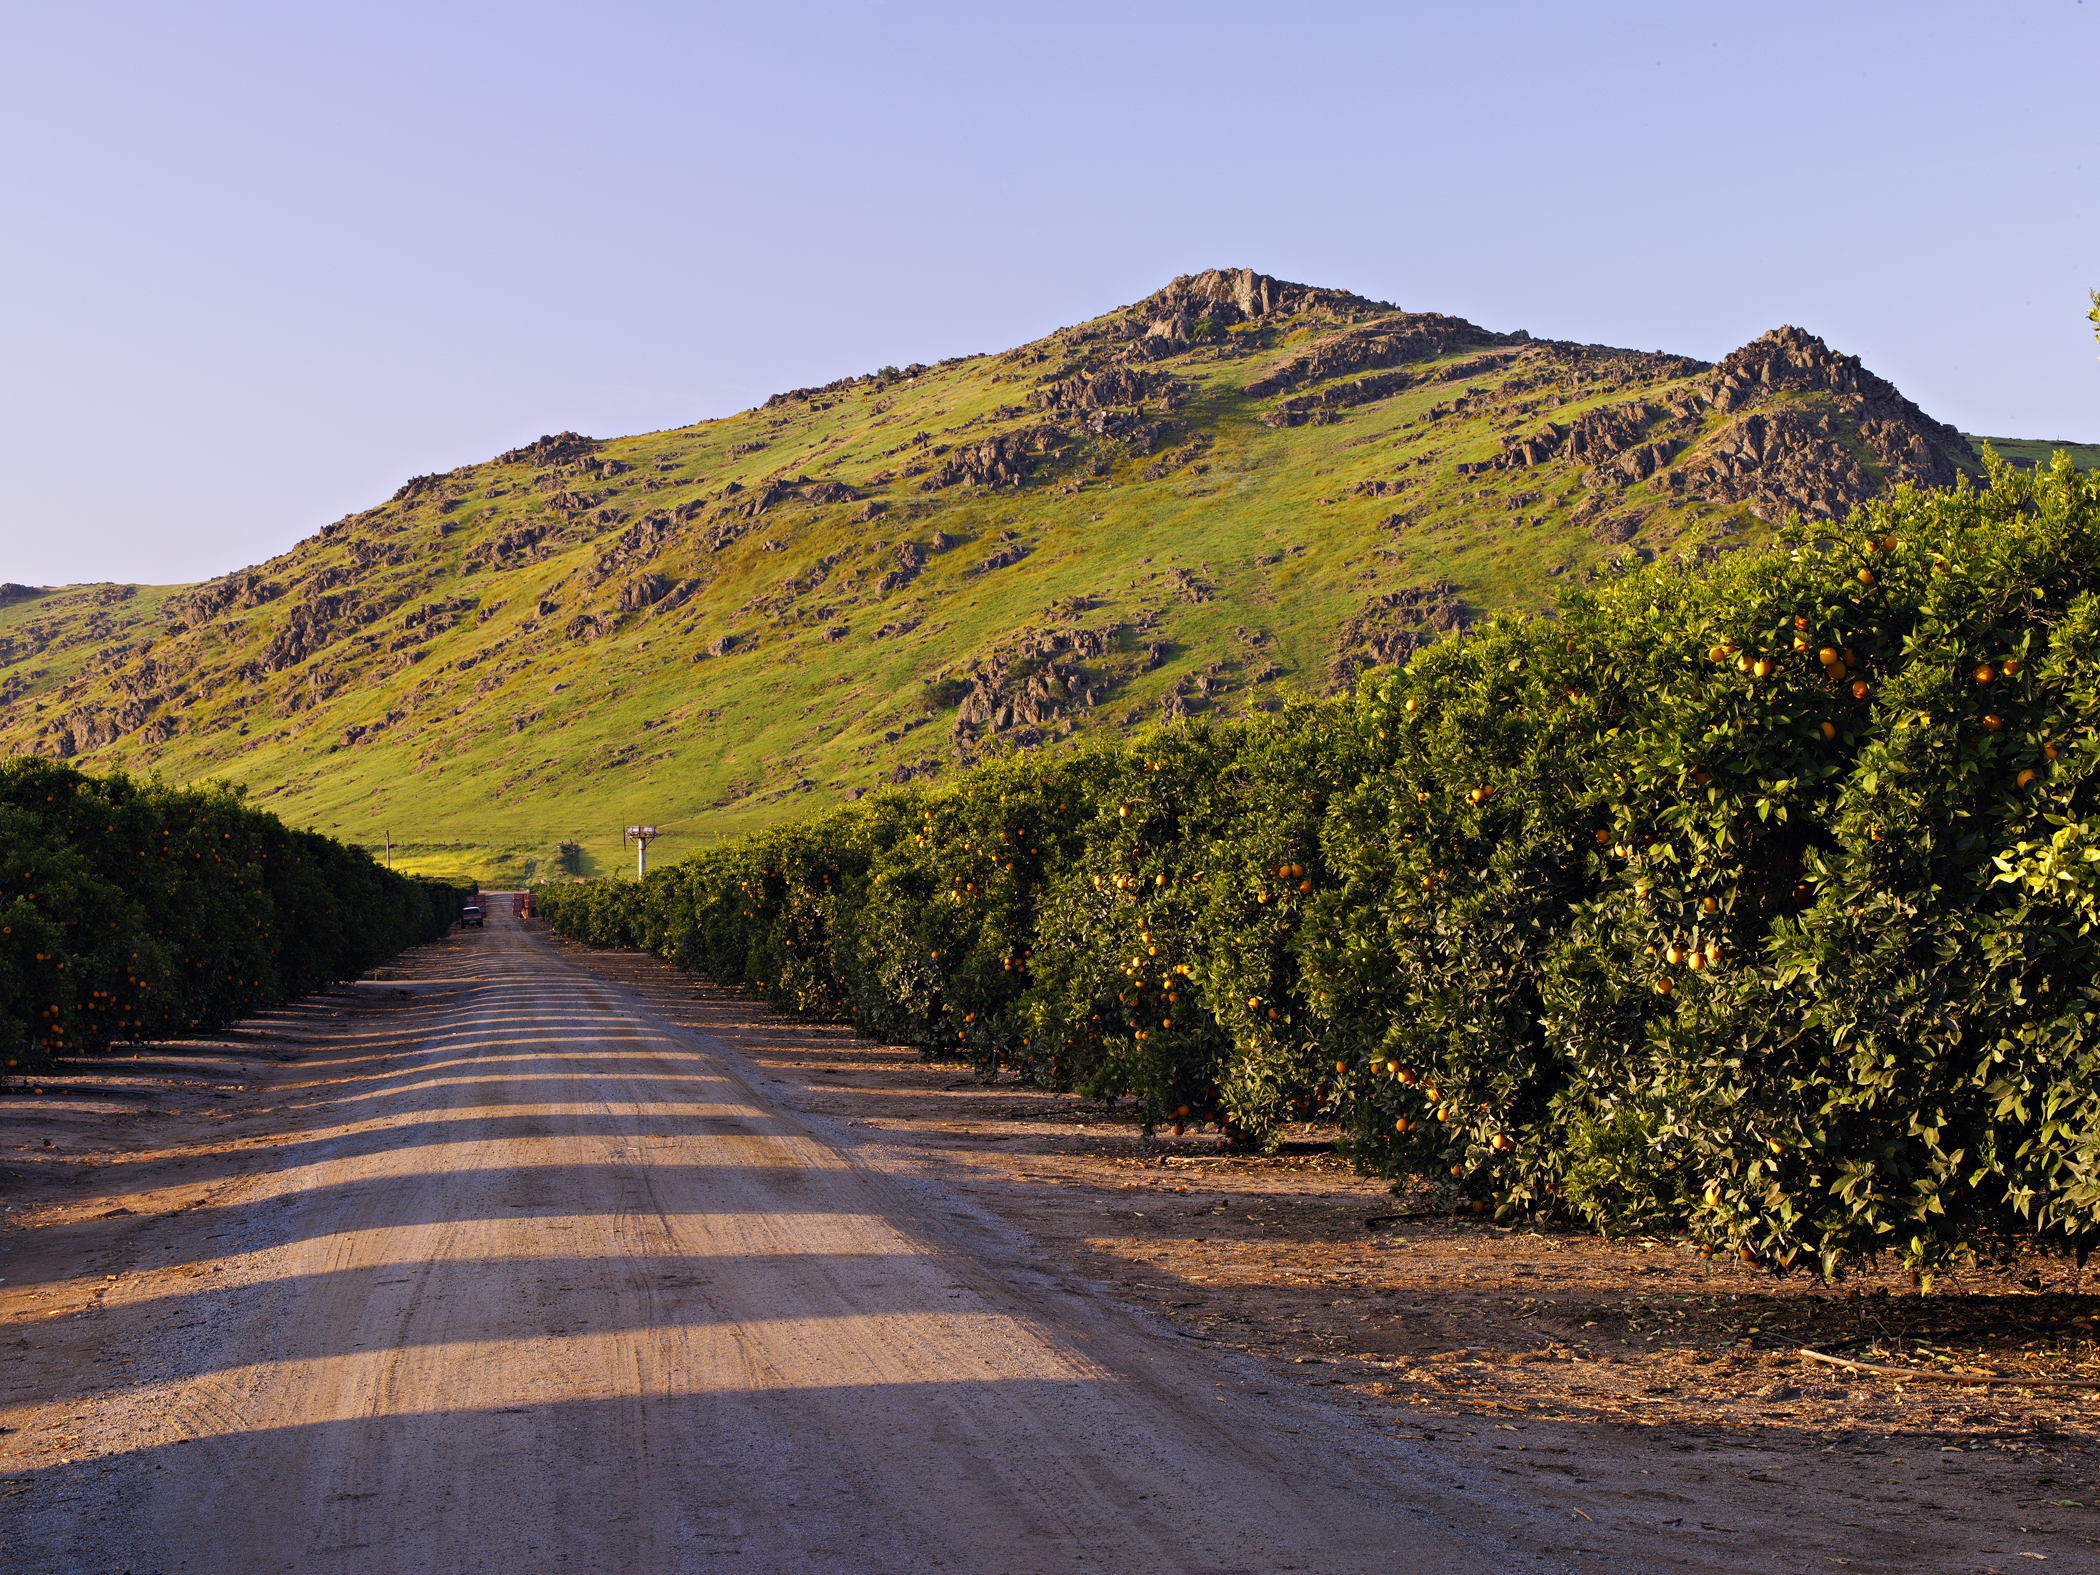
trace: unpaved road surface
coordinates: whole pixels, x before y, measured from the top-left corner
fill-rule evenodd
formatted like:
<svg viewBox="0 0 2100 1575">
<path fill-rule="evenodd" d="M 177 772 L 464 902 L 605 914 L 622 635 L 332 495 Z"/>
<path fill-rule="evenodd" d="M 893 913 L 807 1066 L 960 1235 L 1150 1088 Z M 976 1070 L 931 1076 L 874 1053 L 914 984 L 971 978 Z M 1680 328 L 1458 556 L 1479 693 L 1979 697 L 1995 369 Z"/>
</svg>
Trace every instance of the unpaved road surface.
<svg viewBox="0 0 2100 1575">
<path fill-rule="evenodd" d="M 185 1183 L 178 1146 L 85 1171 L 97 1229 L 11 1233 L 5 1293 L 45 1299 L 10 1326 L 2 1569 L 29 1571 L 618 1571 L 1517 1570 L 1560 1567 L 1548 1548 L 1563 1521 L 1389 1430 L 1330 1416 L 1320 1394 L 1279 1392 L 1039 1259 L 999 1218 L 899 1162 L 880 1132 L 784 1106 L 745 1057 L 659 1014 L 500 914 L 486 933 L 438 950 L 445 967 L 345 994 L 395 1008 L 291 1020 L 239 1046 L 227 1091 L 271 1095 L 216 1146 L 245 1162 Z M 122 1250 L 121 1272 L 90 1282 L 89 1270 Z"/>
<path fill-rule="evenodd" d="M 1620 1242 L 1410 1211 L 1304 1131 L 1273 1157 L 1145 1136 L 1115 1112 L 790 1018 L 635 954 L 595 953 L 500 917 L 335 990 L 205 1039 L 79 1064 L 0 1096 L 0 1573 L 132 1570 L 1188 1570 L 1971 1571 L 2100 1567 L 2095 1391 L 2048 1384 L 2100 1378 L 2100 1300 L 2073 1266 L 2039 1260 L 1951 1277 L 1922 1299 L 1897 1274 L 1780 1282 L 1662 1241 Z M 2036 1381 L 1986 1389 L 1845 1374 L 1797 1358 L 1799 1341 L 1872 1352 L 1916 1369 L 2014 1372 Z"/>
</svg>

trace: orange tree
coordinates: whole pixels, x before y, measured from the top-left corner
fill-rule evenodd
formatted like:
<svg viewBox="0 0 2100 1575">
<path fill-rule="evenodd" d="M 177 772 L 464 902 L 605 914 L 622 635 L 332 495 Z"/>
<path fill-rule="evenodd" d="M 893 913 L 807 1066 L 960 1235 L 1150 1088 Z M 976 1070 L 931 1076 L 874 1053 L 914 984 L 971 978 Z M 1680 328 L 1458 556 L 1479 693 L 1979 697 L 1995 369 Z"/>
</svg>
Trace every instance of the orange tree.
<svg viewBox="0 0 2100 1575">
<path fill-rule="evenodd" d="M 177 789 L 115 775 L 97 778 L 51 761 L 20 759 L 0 765 L 0 840 L 8 849 L 0 866 L 0 1050 L 11 1067 L 39 1066 L 54 1056 L 223 1026 L 260 1007 L 356 973 L 409 944 L 436 937 L 457 916 L 464 894 L 455 887 L 393 875 L 360 853 L 313 834 L 293 831 L 222 786 Z"/>
<path fill-rule="evenodd" d="M 1315 1112 L 1342 1123 L 1364 1169 L 1514 1217 L 1576 1217 L 1613 1231 L 1682 1231 L 1703 1250 L 1825 1271 L 1893 1249 L 1923 1277 L 1947 1260 L 2033 1243 L 2083 1254 L 2100 1231 L 2092 947 L 2100 849 L 2091 796 L 2100 648 L 2100 484 L 2062 464 L 2030 478 L 1993 463 L 1988 489 L 1890 496 L 1816 540 L 1797 526 L 1778 550 L 1713 565 L 1627 568 L 1563 596 L 1552 619 L 1496 621 L 1368 678 L 1355 696 L 1245 723 L 1188 725 L 1047 760 L 1020 757 L 729 845 L 635 886 L 550 892 L 549 915 L 570 932 L 644 945 L 798 1010 L 850 1019 L 864 1032 L 1099 1094 L 1136 1096 L 1148 1123 L 1212 1122 L 1256 1142 Z"/>
</svg>

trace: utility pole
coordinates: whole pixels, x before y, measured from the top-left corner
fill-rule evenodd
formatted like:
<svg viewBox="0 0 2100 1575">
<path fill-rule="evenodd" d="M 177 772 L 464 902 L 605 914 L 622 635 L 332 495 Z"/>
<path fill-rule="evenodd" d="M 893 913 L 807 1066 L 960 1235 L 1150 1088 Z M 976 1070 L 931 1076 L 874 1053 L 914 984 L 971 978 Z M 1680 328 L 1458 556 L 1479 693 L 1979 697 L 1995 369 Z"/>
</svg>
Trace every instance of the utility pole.
<svg viewBox="0 0 2100 1575">
<path fill-rule="evenodd" d="M 391 838 L 389 829 L 384 832 L 385 840 L 385 849 L 386 867 L 391 871 Z"/>
<path fill-rule="evenodd" d="M 646 878 L 646 851 L 648 842 L 659 835 L 658 828 L 652 825 L 631 825 L 625 828 L 625 838 L 635 841 L 637 848 L 637 881 Z"/>
</svg>

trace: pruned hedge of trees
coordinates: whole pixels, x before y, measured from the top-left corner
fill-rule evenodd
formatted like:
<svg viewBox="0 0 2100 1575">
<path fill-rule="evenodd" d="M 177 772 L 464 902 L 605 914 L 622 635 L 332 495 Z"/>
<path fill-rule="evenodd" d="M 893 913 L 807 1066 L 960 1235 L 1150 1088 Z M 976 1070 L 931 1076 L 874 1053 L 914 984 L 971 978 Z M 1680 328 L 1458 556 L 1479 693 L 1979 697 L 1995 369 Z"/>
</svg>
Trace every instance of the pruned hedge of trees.
<svg viewBox="0 0 2100 1575">
<path fill-rule="evenodd" d="M 2095 982 L 2100 863 L 2095 781 L 2100 705 L 2100 481 L 2067 467 L 2024 476 L 1994 464 L 1988 489 L 1890 496 L 1818 541 L 1797 525 L 1780 549 L 1712 565 L 1639 567 L 1562 595 L 1555 618 L 1495 621 L 1367 678 L 1354 698 L 1241 722 L 1186 725 L 1059 758 L 1002 758 L 935 789 L 897 791 L 702 853 L 647 878 L 544 888 L 541 911 L 558 930 L 596 945 L 639 947 L 794 1011 L 1061 1088 L 1135 1099 L 1147 1123 L 1203 1127 L 1258 1145 L 1308 1117 L 1340 1123 L 1364 1169 L 1519 1218 L 1580 1219 L 1612 1232 L 1685 1232 L 1703 1251 L 1828 1272 L 1893 1251 L 1923 1279 L 1947 1262 L 2035 1245 L 2083 1254 L 2100 1238 L 2100 994 Z"/>
<path fill-rule="evenodd" d="M 254 1012 L 359 973 L 406 947 L 440 937 L 456 919 L 468 893 L 458 886 L 391 873 L 364 853 L 317 834 L 293 830 L 223 786 L 175 788 L 118 775 L 95 777 L 54 761 L 22 757 L 0 763 L 0 1062 L 17 1075 L 47 1066 L 53 1058 L 220 1028 Z"/>
</svg>

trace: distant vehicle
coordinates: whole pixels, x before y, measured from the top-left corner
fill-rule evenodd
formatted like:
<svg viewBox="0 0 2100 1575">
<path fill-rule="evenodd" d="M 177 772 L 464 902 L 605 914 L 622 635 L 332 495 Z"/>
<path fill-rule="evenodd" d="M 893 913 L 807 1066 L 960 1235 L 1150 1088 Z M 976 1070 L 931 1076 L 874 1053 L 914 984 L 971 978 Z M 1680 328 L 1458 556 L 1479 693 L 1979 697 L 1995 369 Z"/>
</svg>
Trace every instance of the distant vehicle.
<svg viewBox="0 0 2100 1575">
<path fill-rule="evenodd" d="M 484 916 L 482 908 L 477 905 L 467 905 L 462 910 L 459 922 L 462 928 L 471 926 L 478 928 L 484 927 Z"/>
</svg>

